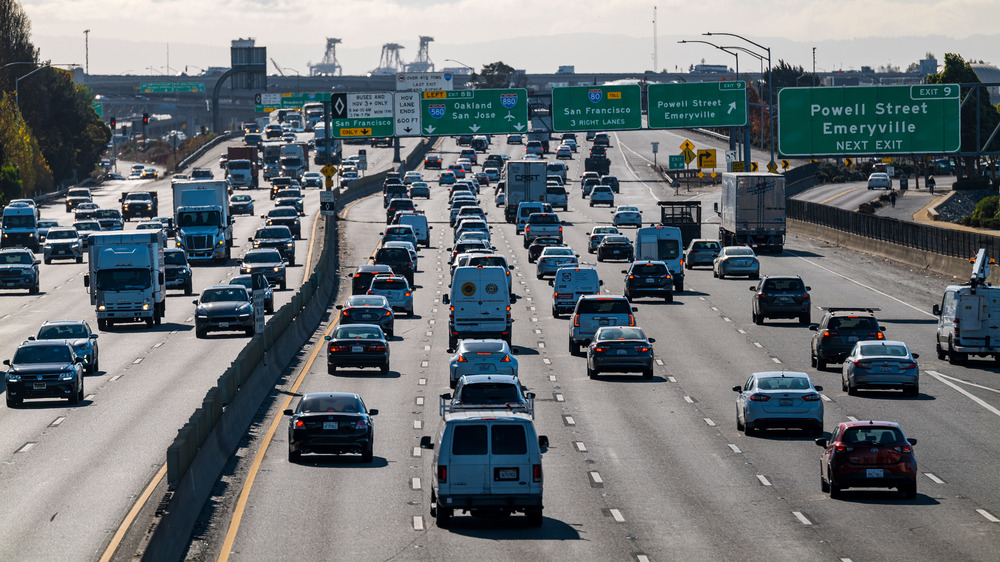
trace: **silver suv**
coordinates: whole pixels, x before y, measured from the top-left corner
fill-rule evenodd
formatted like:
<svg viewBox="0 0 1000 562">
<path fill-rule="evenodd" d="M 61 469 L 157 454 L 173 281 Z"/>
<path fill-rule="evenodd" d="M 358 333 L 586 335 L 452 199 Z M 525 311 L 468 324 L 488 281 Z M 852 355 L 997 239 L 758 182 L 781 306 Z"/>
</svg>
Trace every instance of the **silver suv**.
<svg viewBox="0 0 1000 562">
<path fill-rule="evenodd" d="M 581 348 L 589 344 L 598 328 L 606 326 L 636 326 L 635 318 L 633 314 L 638 309 L 632 306 L 627 298 L 623 296 L 593 295 L 585 295 L 578 299 L 570 322 L 571 330 L 569 336 L 569 350 L 572 356 L 581 353 Z"/>
</svg>

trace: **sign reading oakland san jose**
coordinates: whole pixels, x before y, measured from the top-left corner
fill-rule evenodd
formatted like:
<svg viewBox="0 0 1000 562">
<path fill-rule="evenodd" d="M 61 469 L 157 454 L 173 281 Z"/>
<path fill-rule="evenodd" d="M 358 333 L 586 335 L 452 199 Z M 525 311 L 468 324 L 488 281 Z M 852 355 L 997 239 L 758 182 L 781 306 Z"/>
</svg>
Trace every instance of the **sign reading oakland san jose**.
<svg viewBox="0 0 1000 562">
<path fill-rule="evenodd" d="M 623 130 L 642 128 L 641 111 L 641 91 L 639 85 L 555 87 L 552 90 L 552 116 L 553 130 L 558 131 Z"/>
<path fill-rule="evenodd" d="M 798 88 L 783 88 L 778 95 L 779 133 L 779 153 L 786 156 L 807 156 L 873 154 L 901 154 L 957 152 L 960 148 L 960 99 L 959 86 L 952 84 L 937 85 Z"/>
<path fill-rule="evenodd" d="M 527 132 L 527 91 L 523 89 L 478 89 L 476 90 L 442 91 L 425 91 L 421 93 L 420 107 L 420 130 L 423 135 L 432 136 L 442 135 L 495 134 Z"/>
</svg>

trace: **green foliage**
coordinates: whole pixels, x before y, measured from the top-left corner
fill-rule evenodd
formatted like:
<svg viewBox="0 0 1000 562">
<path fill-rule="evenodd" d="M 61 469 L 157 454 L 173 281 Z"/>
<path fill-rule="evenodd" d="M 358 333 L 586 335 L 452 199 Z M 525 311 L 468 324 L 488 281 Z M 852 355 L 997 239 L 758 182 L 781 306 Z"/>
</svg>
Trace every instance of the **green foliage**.
<svg viewBox="0 0 1000 562">
<path fill-rule="evenodd" d="M 12 164 L 8 164 L 0 168 L 0 205 L 5 205 L 12 199 L 20 198 L 23 191 L 23 187 L 18 168 Z"/>
<path fill-rule="evenodd" d="M 15 106 L 14 94 L 4 92 L 0 100 L 0 146 L 5 157 L 3 164 L 9 163 L 18 168 L 22 185 L 22 192 L 18 197 L 23 197 L 38 193 L 44 193 L 53 190 L 52 174 L 31 129 L 23 119 Z"/>
<path fill-rule="evenodd" d="M 958 54 L 946 53 L 944 67 L 941 73 L 927 76 L 927 84 L 982 83 L 971 66 Z M 986 87 L 982 86 L 961 87 L 961 99 L 965 99 L 974 87 L 978 92 L 979 133 L 981 141 L 985 141 L 1000 122 L 1000 112 L 997 107 L 990 103 L 990 96 Z M 974 152 L 979 150 L 977 143 L 977 103 L 977 92 L 972 92 L 971 103 L 966 103 L 961 110 L 961 151 L 966 152 Z M 995 138 L 988 150 L 995 151 L 1000 150 L 1000 138 Z"/>
<path fill-rule="evenodd" d="M 842 165 L 825 162 L 821 162 L 816 173 L 816 177 L 820 183 L 840 183 L 866 180 L 869 175 L 856 168 L 849 168 Z"/>
<path fill-rule="evenodd" d="M 481 72 L 472 74 L 469 83 L 474 85 L 475 88 L 508 88 L 510 85 L 515 72 L 514 68 L 500 61 L 483 65 Z"/>
</svg>

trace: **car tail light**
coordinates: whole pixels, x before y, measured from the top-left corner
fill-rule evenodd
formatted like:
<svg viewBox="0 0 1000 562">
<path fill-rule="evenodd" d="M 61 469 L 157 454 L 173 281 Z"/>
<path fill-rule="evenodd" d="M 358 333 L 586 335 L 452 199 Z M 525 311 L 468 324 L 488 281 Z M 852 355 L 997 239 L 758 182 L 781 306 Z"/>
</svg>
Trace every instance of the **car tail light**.
<svg viewBox="0 0 1000 562">
<path fill-rule="evenodd" d="M 881 340 L 885 339 L 884 333 L 880 331 L 876 333 L 876 339 Z"/>
<path fill-rule="evenodd" d="M 412 295 L 413 294 L 409 292 L 405 292 L 407 293 L 404 293 L 404 297 L 411 297 Z"/>
<path fill-rule="evenodd" d="M 388 317 L 392 315 L 392 311 L 390 310 L 386 310 L 384 314 L 385 317 Z"/>
<path fill-rule="evenodd" d="M 753 394 L 748 398 L 752 401 L 757 401 L 764 402 L 769 401 L 771 397 L 767 395 L 761 394 Z"/>
<path fill-rule="evenodd" d="M 634 275 L 631 275 L 631 273 L 628 277 L 628 279 L 634 279 Z"/>
<path fill-rule="evenodd" d="M 596 352 L 601 353 L 608 351 L 609 348 L 605 347 L 595 347 L 592 349 Z"/>
<path fill-rule="evenodd" d="M 635 326 L 635 322 L 634 315 L 630 314 L 629 315 L 629 326 Z"/>
<path fill-rule="evenodd" d="M 839 443 L 835 446 L 835 450 L 838 452 L 843 452 L 847 451 L 848 452 L 853 450 L 853 448 L 846 447 L 845 445 Z"/>
<path fill-rule="evenodd" d="M 305 425 L 304 421 L 300 420 L 296 420 L 294 425 L 295 425 L 296 428 L 303 428 L 306 426 Z"/>
<path fill-rule="evenodd" d="M 439 483 L 443 483 L 447 482 L 447 465 L 438 465 L 438 471 L 437 476 Z"/>
<path fill-rule="evenodd" d="M 803 301 L 810 300 L 811 298 L 810 294 L 807 293 L 803 295 L 802 298 Z"/>
<path fill-rule="evenodd" d="M 452 305 L 453 306 L 449 306 L 449 312 L 452 313 L 454 312 L 454 306 Z"/>
<path fill-rule="evenodd" d="M 857 368 L 863 369 L 867 369 L 871 368 L 871 362 L 866 360 L 857 360 L 853 362 L 854 367 Z"/>
<path fill-rule="evenodd" d="M 543 477 L 542 472 L 542 464 L 533 464 L 532 467 L 532 476 L 534 482 L 541 482 Z"/>
<path fill-rule="evenodd" d="M 961 332 L 960 327 L 960 320 L 957 316 L 954 320 L 954 339 L 959 341 Z"/>
<path fill-rule="evenodd" d="M 558 228 L 558 232 L 562 232 L 562 230 L 563 230 L 561 226 Z"/>
<path fill-rule="evenodd" d="M 350 316 L 348 311 L 347 310 L 343 310 L 345 311 L 342 311 L 342 315 L 346 317 L 348 317 Z"/>
<path fill-rule="evenodd" d="M 768 297 L 769 296 L 763 293 L 758 293 L 757 295 L 758 299 L 762 301 L 766 301 Z"/>
<path fill-rule="evenodd" d="M 381 344 L 373 344 L 369 346 L 369 351 L 381 352 L 386 350 L 386 346 Z"/>
<path fill-rule="evenodd" d="M 511 358 L 509 354 L 505 354 L 503 358 L 500 362 L 508 363 L 511 362 Z"/>
<path fill-rule="evenodd" d="M 834 334 L 828 330 L 824 330 L 821 336 L 821 337 L 826 338 L 828 338 L 832 336 Z"/>
<path fill-rule="evenodd" d="M 803 396 L 803 400 L 808 402 L 812 402 L 821 400 L 821 396 L 819 394 L 813 393 Z"/>
<path fill-rule="evenodd" d="M 580 325 L 580 317 L 579 315 L 575 315 L 574 317 L 574 321 L 573 325 L 576 327 L 579 327 Z"/>
<path fill-rule="evenodd" d="M 463 355 L 459 355 L 457 362 L 468 362 L 468 359 Z"/>
<path fill-rule="evenodd" d="M 651 348 L 644 346 L 637 346 L 635 351 L 642 353 L 649 352 Z"/>
<path fill-rule="evenodd" d="M 893 448 L 898 452 L 905 453 L 912 453 L 912 448 L 910 444 L 904 444 L 904 445 L 897 447 Z"/>
<path fill-rule="evenodd" d="M 916 362 L 911 361 L 907 361 L 900 364 L 899 367 L 902 369 L 912 369 L 917 367 L 917 366 Z"/>
<path fill-rule="evenodd" d="M 347 346 L 345 345 L 332 345 L 329 347 L 329 351 L 334 352 L 342 352 L 347 350 Z"/>
</svg>

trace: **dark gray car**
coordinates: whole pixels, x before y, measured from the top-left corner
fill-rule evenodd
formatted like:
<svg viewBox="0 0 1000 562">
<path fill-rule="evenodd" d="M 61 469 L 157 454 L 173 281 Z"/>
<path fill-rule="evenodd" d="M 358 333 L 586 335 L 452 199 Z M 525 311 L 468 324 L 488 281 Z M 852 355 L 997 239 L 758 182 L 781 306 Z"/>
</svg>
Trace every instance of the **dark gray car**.
<svg viewBox="0 0 1000 562">
<path fill-rule="evenodd" d="M 6 383 L 6 400 L 8 408 L 20 406 L 25 398 L 67 398 L 72 406 L 80 403 L 84 396 L 84 389 L 82 359 L 76 355 L 70 343 L 61 340 L 57 341 L 25 341 L 19 346 L 12 359 L 7 359 L 2 363 L 8 367 L 5 377 Z"/>
<path fill-rule="evenodd" d="M 196 306 L 195 319 L 196 337 L 203 338 L 211 331 L 244 331 L 248 336 L 253 336 L 255 332 L 250 292 L 244 287 L 240 285 L 214 285 L 205 289 L 200 298 L 193 301 Z"/>
</svg>

